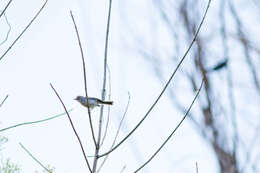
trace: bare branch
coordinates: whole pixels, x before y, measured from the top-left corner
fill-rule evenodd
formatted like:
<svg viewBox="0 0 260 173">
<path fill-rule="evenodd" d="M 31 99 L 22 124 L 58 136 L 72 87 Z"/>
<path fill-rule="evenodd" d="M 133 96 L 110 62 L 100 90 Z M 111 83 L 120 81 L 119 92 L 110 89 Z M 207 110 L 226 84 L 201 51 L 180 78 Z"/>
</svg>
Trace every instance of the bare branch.
<svg viewBox="0 0 260 173">
<path fill-rule="evenodd" d="M 25 125 L 35 124 L 43 122 L 57 118 L 61 116 L 66 115 L 66 113 L 62 113 L 45 119 L 35 121 L 27 122 L 22 123 L 7 127 L 8 128 L 0 129 L 0 132 L 4 132 L 3 131 L 11 129 L 17 127 Z M 70 112 L 74 109 L 70 109 L 70 110 L 67 111 Z"/>
<path fill-rule="evenodd" d="M 115 147 L 108 151 L 103 154 L 99 155 L 99 157 L 102 157 L 110 153 L 119 147 L 127 138 L 133 134 L 138 127 L 139 127 L 149 114 L 160 99 L 161 97 L 164 93 L 171 81 L 175 75 L 180 66 L 186 57 L 190 50 L 196 40 L 198 34 L 201 28 L 202 24 L 203 24 L 209 8 L 211 3 L 211 0 L 209 0 L 207 6 L 207 7 L 204 14 L 202 19 L 196 32 L 195 33 L 194 37 L 185 53 L 170 77 L 167 82 L 166 84 L 157 98 L 153 104 L 149 109 L 147 113 L 145 115 L 133 129 L 133 130 L 129 132 L 130 133 L 118 143 Z"/>
<path fill-rule="evenodd" d="M 234 89 L 232 77 L 232 72 L 229 67 L 228 69 L 227 67 L 227 74 L 228 90 L 228 96 L 229 100 L 230 110 L 231 119 L 234 131 L 233 134 L 233 151 L 232 155 L 235 157 L 237 147 L 238 139 L 238 135 L 237 118 L 236 107 L 234 95 Z M 219 13 L 221 20 L 221 37 L 224 51 L 224 55 L 227 59 L 228 58 L 230 57 L 230 53 L 229 48 L 227 44 L 228 43 L 227 38 L 226 29 L 225 16 L 222 11 L 221 9 Z M 224 9 L 226 1 L 222 0 L 221 5 L 222 7 L 220 8 Z"/>
<path fill-rule="evenodd" d="M 66 113 L 70 123 L 75 134 L 80 145 L 83 155 L 88 167 L 89 171 L 92 173 L 92 171 L 89 163 L 87 159 L 87 157 L 84 150 L 81 140 L 78 134 L 79 133 L 77 133 L 72 121 L 70 116 L 62 100 L 55 89 L 54 88 L 50 82 L 50 84 L 51 88 L 53 89 L 55 93 L 62 105 Z"/>
<path fill-rule="evenodd" d="M 109 0 L 109 6 L 107 22 L 106 35 L 105 47 L 104 56 L 104 70 L 103 83 L 102 96 L 102 100 L 105 100 L 106 92 L 106 81 L 107 63 L 108 45 L 109 34 L 110 24 L 110 20 L 112 5 L 112 0 Z M 101 106 L 99 120 L 98 136 L 97 141 L 97 145 L 95 153 L 94 163 L 93 164 L 93 172 L 95 173 L 96 171 L 97 163 L 99 152 L 101 139 L 102 129 L 102 125 L 103 113 L 104 107 L 102 104 Z"/>
<path fill-rule="evenodd" d="M 120 172 L 121 173 L 125 170 L 126 166 L 127 165 L 124 165 Z"/>
<path fill-rule="evenodd" d="M 0 105 L 1 108 L 2 106 L 7 99 L 9 95 L 6 95 L 6 96 Z"/>
<path fill-rule="evenodd" d="M 246 35 L 243 30 L 243 25 L 242 25 L 240 20 L 239 19 L 238 14 L 234 7 L 233 2 L 229 1 L 228 1 L 231 13 L 234 18 L 234 19 L 236 23 L 236 27 L 238 34 L 239 37 L 244 49 L 244 54 L 246 59 L 247 65 L 248 63 L 249 68 L 251 71 L 255 86 L 257 89 L 259 93 L 260 91 L 260 82 L 257 76 L 257 71 L 254 66 L 254 62 L 252 61 L 252 57 L 251 57 L 249 49 L 250 47 L 248 42 L 246 38 Z"/>
<path fill-rule="evenodd" d="M 113 142 L 111 146 L 111 150 L 112 148 L 115 144 L 117 138 L 122 125 L 123 121 L 124 120 L 127 113 L 130 102 L 130 94 L 128 91 L 128 102 L 126 106 L 125 111 L 122 118 L 120 122 L 115 136 Z M 108 153 L 104 159 L 97 171 L 97 173 L 99 173 L 101 169 L 106 161 L 109 155 Z"/>
<path fill-rule="evenodd" d="M 184 116 L 182 119 L 175 128 L 172 132 L 163 143 L 150 158 L 141 166 L 135 171 L 135 173 L 139 171 L 151 161 L 159 152 L 170 139 L 173 135 L 178 129 L 188 115 L 192 107 L 200 92 L 204 82 L 204 81 L 203 79 L 198 90 L 196 94 Z"/>
<path fill-rule="evenodd" d="M 83 68 L 84 82 L 85 90 L 86 98 L 88 98 L 87 85 L 86 73 L 85 64 L 83 49 L 82 48 L 79 34 L 76 23 L 75 22 L 72 12 L 73 11 L 70 11 L 71 17 L 72 18 L 75 29 L 77 36 L 78 41 L 81 53 L 82 62 Z M 96 148 L 97 148 L 97 143 L 95 137 L 93 125 L 92 120 L 90 109 L 91 108 L 87 107 L 88 111 L 89 121 L 91 129 L 92 137 L 93 140 Z M 88 99 L 86 99 L 87 103 L 88 106 Z"/>
<path fill-rule="evenodd" d="M 37 159 L 36 160 L 36 156 L 35 158 L 29 151 L 29 150 L 26 149 L 22 144 L 23 143 L 19 143 L 22 148 L 23 149 L 24 149 L 31 158 L 35 161 L 45 170 L 49 173 L 51 173 L 51 170 L 50 170 L 45 166 Z"/>
<path fill-rule="evenodd" d="M 25 28 L 14 41 L 11 45 L 4 53 L 0 58 L 0 62 L 3 58 L 9 51 L 20 38 L 24 33 L 30 26 L 33 22 L 38 16 L 44 8 L 48 1 L 49 0 L 46 0 L 42 7 L 40 9 L 36 14 L 34 17 Z"/>
<path fill-rule="evenodd" d="M 5 12 L 10 4 L 11 4 L 12 0 L 10 0 L 7 5 L 6 5 L 4 9 L 0 15 L 0 19 L 2 16 Z"/>
</svg>

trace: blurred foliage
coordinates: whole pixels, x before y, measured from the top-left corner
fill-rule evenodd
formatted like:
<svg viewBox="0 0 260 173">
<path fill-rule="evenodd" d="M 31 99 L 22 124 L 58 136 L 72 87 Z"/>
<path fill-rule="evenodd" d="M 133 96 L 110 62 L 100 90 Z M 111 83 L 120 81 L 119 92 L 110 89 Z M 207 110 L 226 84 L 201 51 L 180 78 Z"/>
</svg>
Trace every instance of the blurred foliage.
<svg viewBox="0 0 260 173">
<path fill-rule="evenodd" d="M 53 167 L 50 166 L 52 165 L 48 165 L 47 167 L 49 171 L 49 172 L 45 170 L 41 171 L 44 173 L 54 173 L 55 168 Z M 35 173 L 39 173 L 37 170 Z"/>
<path fill-rule="evenodd" d="M 1 154 L 0 152 L 0 172 L 1 173 L 18 173 L 20 172 L 20 168 L 19 167 L 17 164 L 11 162 L 9 158 L 5 159 Z M 2 148 L 3 144 L 4 144 L 9 140 L 6 137 L 0 136 L 0 150 L 1 152 Z"/>
<path fill-rule="evenodd" d="M 19 173 L 20 171 L 20 169 L 18 165 L 14 163 L 11 162 L 10 159 L 5 159 L 7 160 L 1 161 L 0 168 L 0 173 Z"/>
</svg>

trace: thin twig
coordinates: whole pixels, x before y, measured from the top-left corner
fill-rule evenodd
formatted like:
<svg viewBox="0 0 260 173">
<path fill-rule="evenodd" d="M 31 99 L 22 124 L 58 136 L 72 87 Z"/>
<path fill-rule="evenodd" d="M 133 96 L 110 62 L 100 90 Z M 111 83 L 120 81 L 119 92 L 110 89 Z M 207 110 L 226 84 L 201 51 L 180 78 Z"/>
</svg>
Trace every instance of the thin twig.
<svg viewBox="0 0 260 173">
<path fill-rule="evenodd" d="M 186 51 L 177 66 L 168 80 L 166 84 L 157 98 L 153 104 L 149 109 L 147 113 L 145 115 L 133 129 L 133 130 L 130 131 L 128 135 L 124 138 L 114 147 L 110 150 L 106 152 L 103 154 L 99 155 L 99 157 L 102 157 L 112 152 L 120 146 L 127 138 L 133 134 L 138 127 L 139 127 L 149 114 L 160 99 L 161 97 L 164 93 L 171 81 L 175 75 L 180 66 L 186 57 L 195 41 L 196 41 L 197 36 L 201 28 L 202 24 L 203 24 L 207 13 L 210 5 L 211 4 L 211 0 L 209 0 L 207 6 L 206 10 L 204 14 L 200 24 L 197 30 L 191 43 Z"/>
<path fill-rule="evenodd" d="M 4 9 L 0 15 L 0 19 L 2 16 L 5 12 L 12 1 L 13 0 L 10 0 L 7 5 L 6 5 Z"/>
<path fill-rule="evenodd" d="M 125 170 L 126 166 L 127 165 L 124 165 L 120 172 L 121 173 Z"/>
<path fill-rule="evenodd" d="M 62 105 L 66 113 L 70 123 L 75 134 L 75 136 L 76 136 L 81 148 L 83 155 L 87 165 L 90 172 L 92 173 L 92 171 L 89 163 L 87 159 L 87 157 L 84 150 L 81 140 L 74 126 L 70 116 L 62 100 L 55 89 L 54 88 L 50 82 L 50 85 L 52 89 L 53 89 L 55 93 Z"/>
<path fill-rule="evenodd" d="M 181 120 L 171 133 L 163 143 L 150 158 L 142 165 L 135 171 L 135 173 L 139 171 L 151 161 L 159 152 L 164 146 L 171 138 L 173 135 L 178 129 L 188 115 L 192 107 L 200 92 L 204 82 L 204 81 L 203 79 L 198 90 L 195 96 L 192 101 L 192 102 L 189 107 L 185 114 Z"/>
<path fill-rule="evenodd" d="M 121 128 L 123 121 L 124 120 L 127 113 L 130 102 L 130 94 L 128 91 L 128 102 L 126 106 L 125 111 L 121 120 L 118 127 L 116 134 L 112 143 L 111 148 L 112 150 L 112 148 L 115 144 L 117 138 L 119 134 L 119 132 Z M 97 173 L 99 173 L 101 169 L 106 161 L 109 155 L 109 154 L 107 155 L 106 156 L 103 161 L 100 165 L 100 166 L 97 171 Z"/>
<path fill-rule="evenodd" d="M 44 169 L 49 173 L 51 173 L 51 170 L 50 170 L 45 166 L 37 159 L 29 152 L 30 151 L 26 149 L 22 144 L 23 143 L 19 143 L 22 148 L 23 149 L 24 149 L 31 158 L 35 161 Z"/>
<path fill-rule="evenodd" d="M 85 64 L 84 55 L 81 43 L 79 34 L 76 23 L 75 22 L 72 12 L 73 11 L 70 11 L 71 17 L 72 18 L 75 29 L 77 35 L 78 43 L 80 48 L 82 61 L 83 69 L 84 81 L 85 91 L 87 104 L 88 106 L 88 101 L 87 97 L 88 99 L 87 84 L 86 73 Z M 93 125 L 91 115 L 90 109 L 91 108 L 87 107 L 88 111 L 89 121 L 91 129 L 92 136 L 96 149 L 97 147 L 97 143 L 95 137 Z"/>
<path fill-rule="evenodd" d="M 251 141 L 249 143 L 247 148 L 246 146 L 246 156 L 244 157 L 247 161 L 247 163 L 245 163 L 241 166 L 240 173 L 244 173 L 248 165 L 249 162 L 250 164 L 253 157 L 251 156 L 256 153 L 253 152 L 257 143 L 257 141 L 259 138 L 259 133 L 260 127 L 259 125 L 255 128 L 255 132 L 254 135 L 251 136 L 253 136 Z"/>
<path fill-rule="evenodd" d="M 53 119 L 57 118 L 63 115 L 66 115 L 66 113 L 62 113 L 45 119 L 35 121 L 27 122 L 22 123 L 7 127 L 8 128 L 0 129 L 0 132 L 2 132 L 6 130 L 21 126 L 26 125 L 34 124 L 43 122 Z M 67 111 L 70 112 L 74 109 L 70 109 L 70 110 Z"/>
<path fill-rule="evenodd" d="M 105 100 L 106 92 L 106 77 L 107 63 L 108 45 L 109 34 L 110 24 L 110 20 L 112 5 L 112 0 L 109 0 L 109 6 L 107 22 L 106 33 L 105 47 L 104 56 L 104 72 L 103 81 L 102 96 L 102 100 Z M 104 107 L 102 104 L 101 106 L 99 120 L 98 136 L 97 141 L 97 146 L 95 152 L 95 156 L 93 164 L 93 172 L 95 173 L 96 171 L 98 158 L 100 147 L 101 138 L 102 130 L 102 125 L 103 113 Z"/>
<path fill-rule="evenodd" d="M 0 44 L 0 46 L 5 43 L 8 39 L 11 29 L 11 26 L 5 13 L 4 14 L 4 15 L 6 22 L 8 26 L 8 30 L 5 38 Z"/>
<path fill-rule="evenodd" d="M 0 105 L 1 108 L 2 106 L 7 99 L 9 95 L 6 95 L 6 96 Z"/>
<path fill-rule="evenodd" d="M 198 163 L 196 161 L 196 173 L 198 173 Z"/>
<path fill-rule="evenodd" d="M 46 0 L 42 7 L 40 9 L 36 14 L 34 17 L 25 28 L 14 41 L 11 45 L 4 53 L 0 58 L 0 62 L 3 58 L 9 51 L 19 39 L 30 26 L 33 22 L 38 16 L 44 8 L 46 4 L 48 1 L 49 0 Z"/>
</svg>

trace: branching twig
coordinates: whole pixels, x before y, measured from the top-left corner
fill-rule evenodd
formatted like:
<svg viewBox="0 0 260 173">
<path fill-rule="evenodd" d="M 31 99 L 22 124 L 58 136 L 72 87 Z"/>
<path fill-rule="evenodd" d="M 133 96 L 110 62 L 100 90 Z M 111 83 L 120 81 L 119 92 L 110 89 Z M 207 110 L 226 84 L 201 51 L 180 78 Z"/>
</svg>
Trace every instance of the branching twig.
<svg viewBox="0 0 260 173">
<path fill-rule="evenodd" d="M 70 11 L 71 17 L 72 18 L 75 29 L 77 35 L 78 43 L 80 48 L 82 60 L 83 69 L 84 81 L 85 90 L 86 98 L 88 98 L 87 86 L 86 73 L 85 64 L 84 55 L 81 43 L 79 34 L 76 23 L 75 22 L 72 12 L 73 11 Z M 90 109 L 91 108 L 87 107 L 88 111 L 89 121 L 91 129 L 92 136 L 96 149 L 97 147 L 97 143 L 95 137 L 93 125 L 92 120 Z M 86 99 L 87 103 L 88 106 L 88 99 Z"/>
<path fill-rule="evenodd" d="M 110 20 L 112 5 L 112 0 L 109 0 L 109 6 L 107 22 L 106 35 L 105 47 L 104 56 L 104 72 L 103 81 L 102 96 L 102 100 L 105 100 L 106 90 L 106 77 L 107 63 L 108 45 L 109 34 L 110 24 Z M 104 107 L 102 104 L 101 106 L 99 120 L 98 136 L 97 139 L 97 146 L 95 152 L 95 156 L 93 164 L 93 171 L 94 173 L 96 172 L 97 162 L 99 157 L 98 157 L 100 149 L 101 136 L 102 132 L 102 127 L 103 111 Z"/>
<path fill-rule="evenodd" d="M 49 173 L 51 173 L 51 171 L 45 166 L 37 159 L 28 151 L 30 150 L 28 150 L 20 143 L 19 143 L 22 148 L 23 149 L 24 149 L 31 158 L 35 161 L 44 169 Z"/>
<path fill-rule="evenodd" d="M 83 155 L 88 167 L 89 171 L 92 173 L 92 171 L 89 163 L 87 159 L 87 157 L 84 150 L 81 140 L 78 134 L 79 133 L 77 133 L 72 121 L 68 112 L 62 100 L 55 89 L 54 88 L 50 82 L 50 84 L 51 88 L 53 89 L 55 93 L 62 105 L 66 113 L 70 123 L 75 134 L 75 136 L 76 136 L 81 148 Z"/>
<path fill-rule="evenodd" d="M 7 99 L 9 95 L 6 95 L 6 96 L 2 102 L 1 101 L 0 107 L 2 107 L 2 106 Z"/>
<path fill-rule="evenodd" d="M 127 113 L 130 102 L 130 94 L 128 91 L 128 102 L 126 106 L 125 111 L 121 120 L 118 127 L 116 134 L 112 143 L 111 148 L 112 150 L 112 148 L 115 144 L 117 138 L 122 125 L 123 121 L 124 120 Z M 106 161 L 109 155 L 109 154 L 107 155 L 106 156 L 103 161 L 100 165 L 100 166 L 97 171 L 97 173 L 99 173 L 101 169 Z"/>
<path fill-rule="evenodd" d="M 30 26 L 33 22 L 38 16 L 45 6 L 48 1 L 49 0 L 46 0 L 42 7 L 40 9 L 36 14 L 34 17 L 25 28 L 14 41 L 10 46 L 4 53 L 0 58 L 0 62 L 3 58 L 9 51 L 19 39 Z"/>
<path fill-rule="evenodd" d="M 173 135 L 178 129 L 188 115 L 192 107 L 200 92 L 203 85 L 204 80 L 203 79 L 198 90 L 196 94 L 184 116 L 182 119 L 175 128 L 172 132 L 163 143 L 150 158 L 142 165 L 135 171 L 135 173 L 139 171 L 151 161 L 159 152 L 170 139 Z"/>
<path fill-rule="evenodd" d="M 2 132 L 6 130 L 21 126 L 26 125 L 34 124 L 43 122 L 53 119 L 57 118 L 63 115 L 66 115 L 66 113 L 61 113 L 63 114 L 59 114 L 55 116 L 54 116 L 44 119 L 35 121 L 27 122 L 22 123 L 7 127 L 8 128 L 0 129 L 0 132 Z M 67 111 L 70 112 L 74 109 L 70 109 L 70 110 Z"/>
<path fill-rule="evenodd" d="M 160 99 L 161 97 L 164 93 L 171 81 L 175 75 L 180 66 L 186 57 L 195 41 L 200 30 L 202 25 L 203 24 L 208 11 L 209 7 L 211 3 L 211 0 L 209 0 L 207 6 L 207 7 L 204 14 L 202 19 L 196 32 L 193 39 L 190 44 L 188 48 L 184 54 L 182 58 L 175 69 L 172 74 L 168 80 L 166 84 L 157 98 L 153 104 L 149 109 L 147 113 L 145 115 L 133 129 L 134 130 L 130 131 L 128 135 L 124 138 L 114 147 L 110 150 L 106 152 L 103 154 L 99 155 L 99 157 L 102 157 L 110 153 L 119 147 L 127 138 L 133 134 L 138 127 L 139 127 L 149 114 Z"/>
</svg>

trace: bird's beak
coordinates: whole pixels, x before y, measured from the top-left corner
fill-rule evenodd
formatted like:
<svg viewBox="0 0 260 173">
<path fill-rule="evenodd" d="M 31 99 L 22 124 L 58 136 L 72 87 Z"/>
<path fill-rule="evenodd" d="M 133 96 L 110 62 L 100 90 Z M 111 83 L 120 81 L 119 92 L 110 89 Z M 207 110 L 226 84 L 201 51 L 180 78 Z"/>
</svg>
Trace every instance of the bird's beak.
<svg viewBox="0 0 260 173">
<path fill-rule="evenodd" d="M 72 99 L 75 100 L 77 100 L 77 98 Z"/>
</svg>

